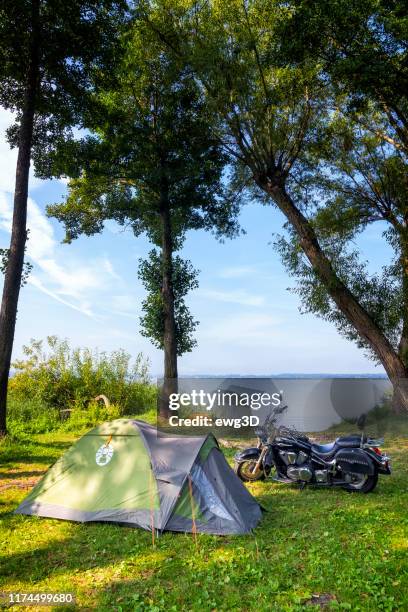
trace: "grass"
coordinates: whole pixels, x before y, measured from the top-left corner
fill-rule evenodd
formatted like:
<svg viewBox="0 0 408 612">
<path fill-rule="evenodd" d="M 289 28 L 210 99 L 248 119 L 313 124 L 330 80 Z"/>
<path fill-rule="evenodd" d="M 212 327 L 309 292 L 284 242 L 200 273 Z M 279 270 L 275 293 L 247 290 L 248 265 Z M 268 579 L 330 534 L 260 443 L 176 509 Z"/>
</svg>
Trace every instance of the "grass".
<svg viewBox="0 0 408 612">
<path fill-rule="evenodd" d="M 268 482 L 250 484 L 249 489 L 269 510 L 252 536 L 226 537 L 198 535 L 197 547 L 191 535 L 165 533 L 152 545 L 151 534 L 141 530 L 101 524 L 78 524 L 42 518 L 13 515 L 13 510 L 38 478 L 76 438 L 72 433 L 59 433 L 34 435 L 23 440 L 5 441 L 0 444 L 0 591 L 74 591 L 81 609 L 151 611 L 236 611 L 352 610 L 376 611 L 408 610 L 408 437 L 391 435 L 386 441 L 386 449 L 393 458 L 393 476 L 381 478 L 376 492 L 368 495 L 349 494 L 343 490 L 305 489 Z M 230 460 L 235 452 L 230 448 L 225 451 Z"/>
</svg>

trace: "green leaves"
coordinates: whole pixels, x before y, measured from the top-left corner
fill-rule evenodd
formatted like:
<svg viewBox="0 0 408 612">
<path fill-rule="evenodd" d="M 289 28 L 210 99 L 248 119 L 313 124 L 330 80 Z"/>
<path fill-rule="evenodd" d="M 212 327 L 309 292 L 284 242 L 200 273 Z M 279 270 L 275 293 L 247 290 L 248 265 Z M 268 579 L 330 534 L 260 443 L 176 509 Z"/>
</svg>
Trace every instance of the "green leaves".
<svg viewBox="0 0 408 612">
<path fill-rule="evenodd" d="M 152 340 L 156 347 L 160 349 L 164 349 L 164 313 L 162 291 L 162 257 L 155 248 L 149 254 L 148 260 L 140 260 L 138 275 L 148 292 L 148 297 L 142 302 L 142 309 L 144 313 L 140 320 L 142 328 L 141 333 Z M 174 305 L 176 329 L 176 337 L 177 353 L 179 357 L 187 352 L 191 352 L 196 344 L 193 334 L 198 324 L 191 314 L 184 299 L 188 292 L 198 287 L 197 275 L 198 271 L 193 268 L 190 261 L 184 260 L 179 256 L 174 256 L 172 264 L 173 271 L 172 278 L 172 283 L 174 298 Z"/>
<path fill-rule="evenodd" d="M 33 155 L 37 172 L 42 176 L 49 176 L 51 172 L 48 164 L 50 152 L 55 148 L 56 141 L 62 140 L 71 126 L 83 124 L 83 116 L 93 88 L 91 72 L 97 69 L 108 73 L 115 63 L 115 55 L 119 55 L 118 33 L 126 17 L 126 3 L 121 0 L 74 0 L 68 3 L 57 0 L 44 0 L 40 2 L 38 44 L 39 70 L 35 106 L 35 118 L 33 148 Z M 20 118 L 25 102 L 25 88 L 29 61 L 31 32 L 33 28 L 32 17 L 32 2 L 4 0 L 0 12 L 0 105 L 17 112 L 17 120 L 14 127 L 8 134 L 13 147 L 17 144 Z"/>
<path fill-rule="evenodd" d="M 9 257 L 9 249 L 0 248 L 0 272 L 4 274 L 6 273 L 7 265 Z M 33 268 L 33 264 L 30 262 L 24 262 L 22 275 L 21 280 L 21 286 L 26 285 L 29 276 Z"/>
<path fill-rule="evenodd" d="M 55 172 L 73 177 L 69 187 L 69 195 L 65 203 L 51 206 L 48 212 L 66 224 L 68 241 L 83 232 L 88 235 L 102 231 L 104 219 L 112 219 L 121 224 L 130 225 L 136 234 L 145 230 L 154 244 L 160 244 L 160 229 L 158 225 L 158 214 L 163 204 L 171 209 L 172 225 L 175 242 L 179 247 L 186 231 L 190 229 L 215 229 L 223 234 L 232 235 L 237 231 L 235 219 L 237 205 L 223 199 L 222 173 L 227 157 L 219 147 L 208 108 L 204 105 L 200 88 L 189 72 L 152 33 L 144 21 L 136 19 L 122 38 L 123 57 L 113 76 L 106 78 L 94 74 L 95 86 L 92 105 L 93 111 L 87 115 L 85 126 L 93 133 L 79 141 L 70 140 L 59 143 L 50 160 Z"/>
<path fill-rule="evenodd" d="M 92 99 L 92 113 L 87 114 L 85 127 L 92 133 L 79 141 L 60 142 L 50 161 L 55 171 L 72 177 L 65 202 L 48 207 L 48 213 L 64 223 L 68 242 L 82 234 L 89 235 L 100 233 L 108 219 L 130 228 L 136 236 L 145 233 L 153 244 L 162 248 L 164 231 L 163 216 L 168 219 L 170 252 L 180 249 L 187 231 L 197 229 L 211 230 L 219 236 L 232 236 L 238 231 L 236 219 L 238 201 L 226 196 L 223 181 L 223 173 L 227 158 L 216 136 L 213 117 L 205 103 L 200 86 L 187 67 L 174 56 L 143 19 L 136 17 L 124 34 L 120 42 L 123 53 L 114 73 L 107 78 L 98 73 L 93 75 L 95 86 Z M 163 269 L 161 257 L 155 249 L 140 267 L 140 275 L 149 293 L 143 304 L 144 315 L 141 320 L 143 332 L 160 348 L 164 347 L 165 311 L 161 276 Z M 185 293 L 197 286 L 196 275 L 190 263 L 173 256 L 173 292 L 175 297 L 176 341 L 178 355 L 191 351 L 195 344 L 192 335 L 197 325 L 184 302 Z M 168 308 L 172 308 L 170 298 Z"/>
</svg>

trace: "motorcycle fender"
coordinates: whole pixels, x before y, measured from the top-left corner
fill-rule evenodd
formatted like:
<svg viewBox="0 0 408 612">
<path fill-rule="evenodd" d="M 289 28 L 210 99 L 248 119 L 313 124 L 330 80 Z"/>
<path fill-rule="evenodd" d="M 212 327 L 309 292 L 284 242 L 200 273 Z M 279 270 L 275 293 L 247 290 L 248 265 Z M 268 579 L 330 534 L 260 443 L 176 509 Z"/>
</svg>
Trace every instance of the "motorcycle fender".
<svg viewBox="0 0 408 612">
<path fill-rule="evenodd" d="M 375 473 L 375 468 L 372 459 L 362 450 L 358 448 L 346 448 L 336 452 L 335 458 L 337 465 L 341 468 L 343 472 L 372 475 Z"/>
<path fill-rule="evenodd" d="M 271 468 L 275 465 L 274 454 L 272 450 L 268 450 L 268 451 L 265 456 L 263 461 L 265 468 Z"/>
<path fill-rule="evenodd" d="M 377 465 L 378 472 L 381 474 L 390 475 L 392 474 L 390 466 L 387 462 L 387 465 L 385 466 L 381 464 Z"/>
<path fill-rule="evenodd" d="M 376 466 L 378 472 L 382 474 L 390 475 L 391 474 L 391 470 L 389 460 L 384 461 L 383 457 L 378 456 L 375 452 L 370 449 L 368 449 L 367 453 L 372 460 Z"/>
<path fill-rule="evenodd" d="M 237 463 L 240 463 L 244 461 L 251 460 L 256 460 L 259 458 L 261 451 L 259 448 L 255 447 L 251 447 L 238 452 L 235 456 L 234 458 Z"/>
</svg>

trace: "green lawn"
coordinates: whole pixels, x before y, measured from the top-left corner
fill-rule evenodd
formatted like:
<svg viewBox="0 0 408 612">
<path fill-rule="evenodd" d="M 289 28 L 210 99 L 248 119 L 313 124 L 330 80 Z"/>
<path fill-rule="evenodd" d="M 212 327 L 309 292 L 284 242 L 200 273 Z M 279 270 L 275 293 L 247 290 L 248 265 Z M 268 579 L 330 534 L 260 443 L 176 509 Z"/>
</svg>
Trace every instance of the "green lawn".
<svg viewBox="0 0 408 612">
<path fill-rule="evenodd" d="M 13 515 L 13 510 L 38 478 L 75 439 L 71 434 L 54 433 L 33 436 L 23 442 L 7 441 L 0 444 L 0 526 L 1 538 L 0 591 L 74 591 L 81 609 L 158 611 L 165 610 L 280 610 L 408 610 L 408 442 L 406 437 L 393 437 L 386 440 L 386 449 L 393 458 L 393 476 L 380 478 L 377 490 L 369 495 L 351 495 L 341 490 L 305 489 L 265 482 L 249 485 L 251 491 L 269 510 L 252 536 L 232 537 L 198 536 L 197 548 L 192 536 L 166 533 L 152 546 L 151 534 L 137 529 L 95 524 L 82 525 L 61 521 Z M 227 449 L 227 456 L 231 458 L 235 450 Z"/>
</svg>

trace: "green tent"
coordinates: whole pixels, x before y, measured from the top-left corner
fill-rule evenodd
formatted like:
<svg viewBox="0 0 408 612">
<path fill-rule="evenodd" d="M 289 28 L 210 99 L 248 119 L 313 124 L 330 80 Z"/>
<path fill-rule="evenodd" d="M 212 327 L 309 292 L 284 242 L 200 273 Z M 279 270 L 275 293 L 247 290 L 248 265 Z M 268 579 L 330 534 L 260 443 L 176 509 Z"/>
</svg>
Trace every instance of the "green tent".
<svg viewBox="0 0 408 612">
<path fill-rule="evenodd" d="M 261 518 L 261 508 L 229 466 L 212 435 L 196 437 L 177 436 L 165 434 L 143 421 L 120 419 L 98 426 L 84 435 L 53 465 L 16 510 L 16 513 L 85 522 L 90 521 L 115 522 L 148 530 L 195 531 L 216 534 L 230 534 L 247 533 L 255 527 Z"/>
</svg>

